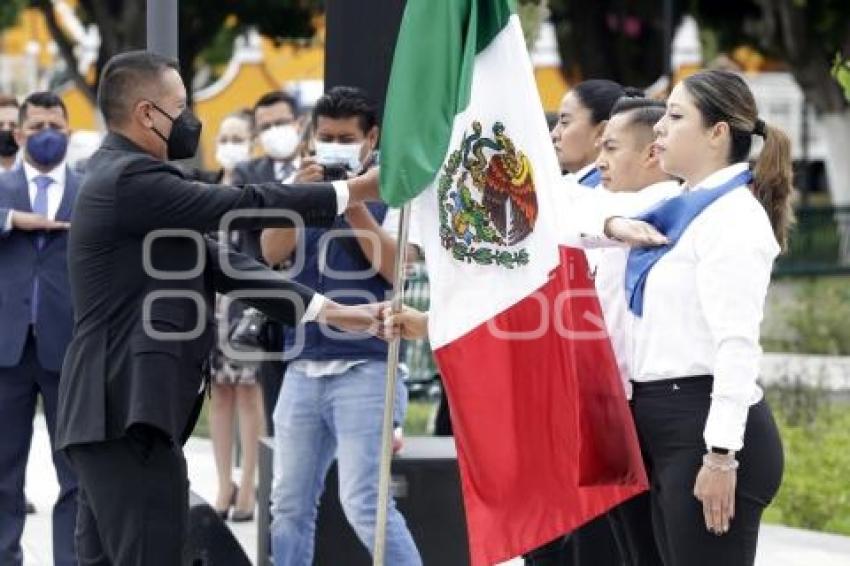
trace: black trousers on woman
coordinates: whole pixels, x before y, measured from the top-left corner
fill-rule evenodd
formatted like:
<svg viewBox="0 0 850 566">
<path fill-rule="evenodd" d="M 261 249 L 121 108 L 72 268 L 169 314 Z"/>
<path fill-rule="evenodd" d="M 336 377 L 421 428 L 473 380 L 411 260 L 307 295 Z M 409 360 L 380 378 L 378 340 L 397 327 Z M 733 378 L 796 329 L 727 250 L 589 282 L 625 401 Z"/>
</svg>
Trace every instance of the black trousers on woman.
<svg viewBox="0 0 850 566">
<path fill-rule="evenodd" d="M 653 528 L 664 566 L 752 566 L 755 560 L 760 520 L 764 509 L 772 500 L 780 485 L 783 468 L 783 455 L 780 437 L 770 410 L 764 400 L 750 407 L 742 450 L 736 456 L 739 462 L 734 517 L 731 522 L 730 531 L 722 535 L 711 534 L 706 528 L 701 502 L 694 497 L 694 484 L 706 450 L 703 434 L 711 400 L 712 376 L 698 376 L 650 383 L 635 383 L 633 398 L 635 422 L 649 476 Z"/>
</svg>

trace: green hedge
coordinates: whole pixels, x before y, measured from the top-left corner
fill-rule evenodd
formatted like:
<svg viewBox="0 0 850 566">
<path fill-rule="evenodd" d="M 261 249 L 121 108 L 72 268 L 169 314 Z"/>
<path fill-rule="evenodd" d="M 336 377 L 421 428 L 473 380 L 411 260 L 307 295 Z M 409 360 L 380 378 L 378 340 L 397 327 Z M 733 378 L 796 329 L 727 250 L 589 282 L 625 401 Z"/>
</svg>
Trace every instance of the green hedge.
<svg viewBox="0 0 850 566">
<path fill-rule="evenodd" d="M 784 387 L 771 390 L 767 393 L 783 438 L 785 457 L 785 472 L 779 494 L 766 513 L 764 521 L 802 528 L 850 535 L 850 404 L 829 399 L 825 392 L 806 387 Z"/>
</svg>

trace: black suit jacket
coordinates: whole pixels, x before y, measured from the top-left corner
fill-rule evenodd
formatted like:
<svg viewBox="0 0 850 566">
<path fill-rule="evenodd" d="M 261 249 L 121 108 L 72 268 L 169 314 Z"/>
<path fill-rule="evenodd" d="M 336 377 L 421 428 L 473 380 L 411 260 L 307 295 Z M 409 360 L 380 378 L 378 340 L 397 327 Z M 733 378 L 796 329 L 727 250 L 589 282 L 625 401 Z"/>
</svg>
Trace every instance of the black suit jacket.
<svg viewBox="0 0 850 566">
<path fill-rule="evenodd" d="M 271 183 L 238 188 L 187 181 L 180 170 L 148 155 L 124 137 L 111 132 L 89 163 L 72 218 L 68 251 L 70 279 L 75 316 L 74 334 L 63 365 L 58 404 L 57 448 L 118 438 L 134 423 L 154 425 L 176 440 L 184 441 L 193 428 L 202 397 L 203 377 L 214 338 L 214 292 L 226 293 L 238 289 L 266 292 L 266 297 L 244 299 L 287 325 L 297 322 L 314 293 L 270 271 L 254 260 L 221 246 L 201 234 L 217 229 L 222 216 L 231 211 L 279 208 L 299 213 L 307 225 L 329 226 L 337 214 L 336 195 L 331 185 L 300 187 Z M 243 217 L 232 225 L 234 229 L 287 226 L 286 220 Z"/>
</svg>

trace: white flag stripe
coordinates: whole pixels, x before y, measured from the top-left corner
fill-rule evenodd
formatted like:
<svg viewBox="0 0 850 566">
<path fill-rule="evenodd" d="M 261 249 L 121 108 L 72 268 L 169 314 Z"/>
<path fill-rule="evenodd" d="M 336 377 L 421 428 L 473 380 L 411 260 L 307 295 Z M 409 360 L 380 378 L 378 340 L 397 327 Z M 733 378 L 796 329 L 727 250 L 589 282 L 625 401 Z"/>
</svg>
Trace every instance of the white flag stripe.
<svg viewBox="0 0 850 566">
<path fill-rule="evenodd" d="M 553 194 L 562 184 L 558 165 L 551 142 L 518 18 L 515 14 L 487 48 L 476 56 L 469 107 L 456 117 L 446 158 L 460 146 L 465 134 L 471 133 L 473 121 L 481 122 L 483 136 L 492 136 L 493 123 L 501 122 L 516 148 L 528 157 L 532 165 L 539 213 L 533 232 L 517 245 L 504 248 L 509 251 L 528 250 L 529 263 L 509 269 L 503 266 L 468 263 L 457 260 L 441 243 L 437 183 L 442 174 L 441 170 L 430 187 L 414 200 L 413 211 L 422 238 L 431 285 L 431 309 L 441 314 L 431 318 L 429 331 L 432 347 L 438 348 L 462 336 L 529 295 L 546 283 L 549 274 L 559 261 L 556 229 L 558 212 Z"/>
</svg>

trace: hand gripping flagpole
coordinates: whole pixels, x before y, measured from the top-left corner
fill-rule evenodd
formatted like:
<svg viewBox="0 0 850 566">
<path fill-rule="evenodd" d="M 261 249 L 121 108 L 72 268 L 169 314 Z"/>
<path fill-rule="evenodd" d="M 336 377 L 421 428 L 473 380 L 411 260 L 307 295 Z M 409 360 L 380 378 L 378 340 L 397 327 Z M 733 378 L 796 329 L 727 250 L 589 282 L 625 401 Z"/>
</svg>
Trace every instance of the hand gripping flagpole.
<svg viewBox="0 0 850 566">
<path fill-rule="evenodd" d="M 387 359 L 387 375 L 385 391 L 383 421 L 377 512 L 373 556 L 373 566 L 385 566 L 386 533 L 390 496 L 392 447 L 393 439 L 393 422 L 397 373 L 401 339 L 397 337 L 390 342 Z M 408 202 L 401 208 L 394 273 L 394 294 L 391 304 L 392 312 L 397 313 L 402 309 L 403 299 L 406 250 L 408 238 L 410 210 L 410 206 Z"/>
</svg>

